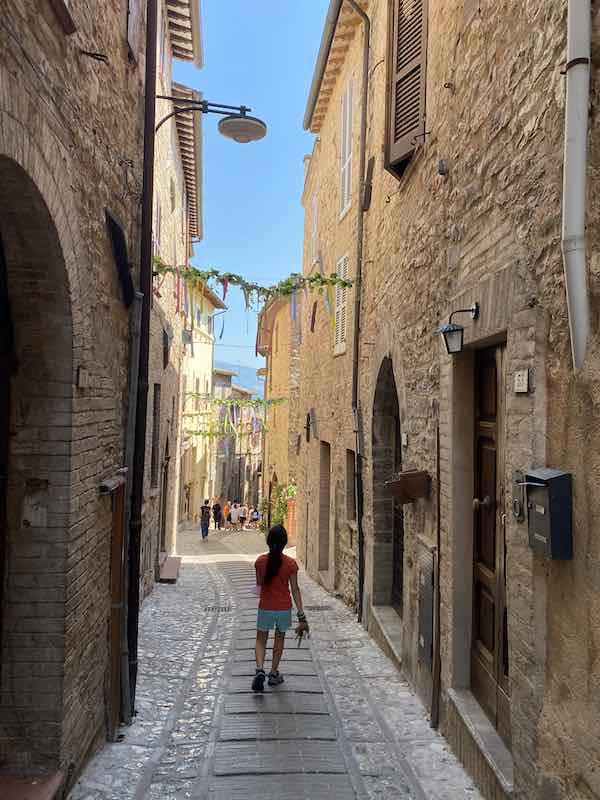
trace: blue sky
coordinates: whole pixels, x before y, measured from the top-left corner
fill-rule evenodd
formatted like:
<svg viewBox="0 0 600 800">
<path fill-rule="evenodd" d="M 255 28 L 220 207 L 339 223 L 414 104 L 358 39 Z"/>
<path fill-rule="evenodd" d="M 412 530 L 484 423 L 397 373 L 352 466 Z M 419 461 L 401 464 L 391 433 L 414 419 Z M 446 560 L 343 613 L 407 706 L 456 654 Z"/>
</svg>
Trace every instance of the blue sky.
<svg viewBox="0 0 600 800">
<path fill-rule="evenodd" d="M 204 115 L 204 239 L 195 249 L 194 265 L 234 272 L 261 283 L 270 284 L 302 268 L 303 210 L 300 201 L 303 183 L 303 157 L 312 150 L 313 136 L 303 131 L 303 116 L 329 0 L 201 0 L 205 67 L 201 72 L 185 62 L 175 62 L 174 79 L 201 91 L 207 100 L 234 105 L 246 105 L 269 126 L 266 139 L 244 146 L 225 139 L 217 132 L 218 115 Z M 215 359 L 257 367 L 265 365 L 263 359 L 255 359 L 256 313 L 245 313 L 242 293 L 230 288 L 223 339 L 217 341 Z M 222 328 L 219 320 L 216 333 L 218 338 Z"/>
</svg>

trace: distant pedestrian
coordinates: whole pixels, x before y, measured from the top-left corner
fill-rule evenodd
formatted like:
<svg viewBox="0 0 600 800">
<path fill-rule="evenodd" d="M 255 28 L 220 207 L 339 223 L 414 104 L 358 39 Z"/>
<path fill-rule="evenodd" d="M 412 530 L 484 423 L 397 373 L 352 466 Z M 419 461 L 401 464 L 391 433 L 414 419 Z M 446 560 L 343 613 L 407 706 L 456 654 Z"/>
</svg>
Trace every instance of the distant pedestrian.
<svg viewBox="0 0 600 800">
<path fill-rule="evenodd" d="M 227 500 L 223 509 L 223 518 L 225 530 L 229 528 L 231 521 L 230 513 L 231 511 L 231 501 Z"/>
<path fill-rule="evenodd" d="M 201 507 L 201 526 L 202 540 L 206 539 L 208 535 L 210 523 L 211 512 L 211 508 L 208 499 L 205 499 L 204 503 Z"/>
<path fill-rule="evenodd" d="M 239 504 L 236 502 L 234 502 L 230 512 L 231 521 L 232 529 L 237 530 L 238 529 L 239 519 Z"/>
<path fill-rule="evenodd" d="M 222 526 L 222 512 L 220 503 L 218 501 L 213 504 L 212 509 L 213 516 L 216 530 L 220 530 Z"/>
<path fill-rule="evenodd" d="M 240 529 L 243 530 L 245 529 L 247 518 L 248 520 L 248 506 L 244 503 L 239 510 L 239 517 Z"/>
<path fill-rule="evenodd" d="M 302 600 L 297 578 L 298 566 L 295 560 L 283 554 L 287 541 L 287 533 L 283 525 L 274 525 L 269 531 L 267 539 L 269 553 L 259 556 L 255 563 L 257 585 L 260 586 L 260 599 L 257 619 L 256 652 L 256 673 L 252 683 L 253 692 L 263 692 L 266 677 L 264 665 L 268 636 L 271 629 L 275 630 L 271 670 L 268 677 L 268 686 L 280 685 L 284 680 L 278 669 L 285 645 L 285 635 L 292 623 L 292 595 L 297 609 L 298 623 L 296 633 L 299 638 L 310 632 L 303 609 Z"/>
<path fill-rule="evenodd" d="M 252 509 L 250 517 L 251 521 L 251 525 L 255 530 L 259 527 L 261 519 L 261 515 L 260 511 L 256 508 Z"/>
</svg>

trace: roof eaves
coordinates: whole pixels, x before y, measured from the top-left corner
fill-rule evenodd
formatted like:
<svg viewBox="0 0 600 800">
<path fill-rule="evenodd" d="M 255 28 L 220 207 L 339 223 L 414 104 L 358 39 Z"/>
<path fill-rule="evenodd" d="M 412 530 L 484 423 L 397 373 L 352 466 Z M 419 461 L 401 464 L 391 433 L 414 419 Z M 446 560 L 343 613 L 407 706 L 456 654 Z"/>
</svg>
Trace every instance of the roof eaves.
<svg viewBox="0 0 600 800">
<path fill-rule="evenodd" d="M 319 95 L 338 21 L 341 10 L 344 0 L 330 0 L 330 4 L 326 18 L 319 51 L 311 85 L 304 118 L 304 130 L 311 130 L 313 116 Z"/>
</svg>

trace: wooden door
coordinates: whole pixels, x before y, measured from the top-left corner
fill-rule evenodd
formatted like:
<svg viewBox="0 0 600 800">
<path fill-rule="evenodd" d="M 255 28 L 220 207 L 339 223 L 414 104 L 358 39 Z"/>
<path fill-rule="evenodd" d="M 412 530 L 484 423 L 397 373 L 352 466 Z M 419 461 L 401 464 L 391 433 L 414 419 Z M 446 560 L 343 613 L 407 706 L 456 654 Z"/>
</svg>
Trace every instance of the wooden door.
<svg viewBox="0 0 600 800">
<path fill-rule="evenodd" d="M 13 335 L 8 295 L 7 272 L 2 243 L 0 238 L 0 645 L 2 641 L 2 610 L 5 563 L 7 543 L 7 495 L 10 407 L 10 383 L 14 360 L 13 353 Z"/>
<path fill-rule="evenodd" d="M 474 489 L 473 628 L 471 660 L 471 680 L 473 692 L 505 741 L 510 744 L 509 688 L 508 683 L 508 637 L 506 608 L 505 529 L 503 473 L 504 390 L 504 346 L 482 350 L 477 354 L 475 368 L 475 450 Z"/>
</svg>

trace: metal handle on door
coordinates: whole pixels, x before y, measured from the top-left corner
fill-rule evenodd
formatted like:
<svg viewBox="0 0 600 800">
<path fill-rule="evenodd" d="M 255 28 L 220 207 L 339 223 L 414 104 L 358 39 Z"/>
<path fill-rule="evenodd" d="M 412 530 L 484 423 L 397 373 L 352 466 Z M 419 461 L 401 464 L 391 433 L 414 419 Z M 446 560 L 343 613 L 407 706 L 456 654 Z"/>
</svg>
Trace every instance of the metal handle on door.
<svg viewBox="0 0 600 800">
<path fill-rule="evenodd" d="M 491 507 L 492 503 L 490 497 L 486 495 L 481 501 L 477 498 L 473 498 L 473 510 L 478 511 L 484 508 L 486 509 Z"/>
</svg>

